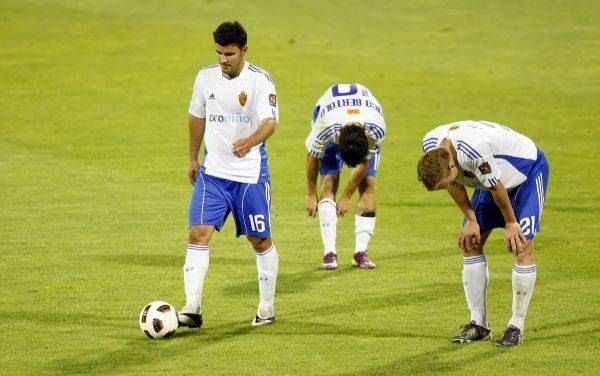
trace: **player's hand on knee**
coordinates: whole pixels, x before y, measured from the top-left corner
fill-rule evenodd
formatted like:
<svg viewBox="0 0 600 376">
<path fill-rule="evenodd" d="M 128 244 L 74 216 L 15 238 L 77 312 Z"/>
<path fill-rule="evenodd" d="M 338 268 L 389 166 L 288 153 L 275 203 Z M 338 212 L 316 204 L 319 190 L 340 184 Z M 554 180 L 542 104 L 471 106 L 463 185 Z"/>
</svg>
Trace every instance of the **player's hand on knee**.
<svg viewBox="0 0 600 376">
<path fill-rule="evenodd" d="M 518 254 L 523 251 L 526 239 L 522 232 L 521 228 L 518 222 L 514 222 L 505 224 L 505 240 L 508 250 L 514 254 Z"/>
<path fill-rule="evenodd" d="M 462 228 L 458 238 L 458 245 L 462 250 L 467 251 L 478 245 L 481 241 L 480 228 L 477 221 L 471 220 L 467 220 Z"/>
<path fill-rule="evenodd" d="M 318 202 L 316 194 L 308 194 L 306 197 L 306 205 L 307 211 L 309 216 L 314 217 L 316 216 Z"/>
<path fill-rule="evenodd" d="M 338 216 L 343 216 L 349 211 L 351 204 L 351 197 L 342 196 L 338 201 L 337 204 L 337 212 Z"/>
<path fill-rule="evenodd" d="M 191 184 L 194 185 L 195 185 L 196 177 L 196 175 L 199 170 L 199 165 L 198 161 L 191 161 L 189 167 L 188 172 L 188 176 Z"/>
</svg>

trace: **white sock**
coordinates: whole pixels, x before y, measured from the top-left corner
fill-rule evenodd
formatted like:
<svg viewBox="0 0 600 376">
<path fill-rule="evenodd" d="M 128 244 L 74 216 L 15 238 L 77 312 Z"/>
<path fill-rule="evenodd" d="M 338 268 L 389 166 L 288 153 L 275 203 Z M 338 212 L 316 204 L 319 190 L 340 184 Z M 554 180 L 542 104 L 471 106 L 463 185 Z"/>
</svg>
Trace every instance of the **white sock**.
<svg viewBox="0 0 600 376">
<path fill-rule="evenodd" d="M 335 202 L 329 198 L 321 200 L 318 204 L 318 212 L 322 239 L 324 247 L 324 255 L 331 252 L 336 253 L 336 237 L 337 215 L 337 207 Z"/>
<path fill-rule="evenodd" d="M 355 252 L 363 252 L 367 251 L 369 242 L 371 238 L 374 233 L 376 218 L 374 217 L 364 217 L 355 215 L 355 231 L 356 241 Z"/>
<path fill-rule="evenodd" d="M 259 310 L 259 316 L 262 318 L 266 318 L 273 315 L 274 311 L 274 300 L 278 268 L 278 252 L 273 244 L 268 250 L 262 253 L 257 253 L 257 265 L 259 285 L 259 293 L 260 297 Z M 271 314 L 260 313 L 261 311 L 270 309 Z"/>
<path fill-rule="evenodd" d="M 187 253 L 185 263 L 183 267 L 184 275 L 184 282 L 186 298 L 186 305 L 197 309 L 201 312 L 201 301 L 203 284 L 209 265 L 209 247 L 191 244 L 188 244 L 187 249 Z"/>
<path fill-rule="evenodd" d="M 536 278 L 536 265 L 515 265 L 513 267 L 512 279 L 513 293 L 513 314 L 508 324 L 519 328 L 523 333 L 524 327 L 524 323 L 530 301 L 533 294 Z"/>
<path fill-rule="evenodd" d="M 477 325 L 488 327 L 486 312 L 486 292 L 489 281 L 489 276 L 488 267 L 485 255 L 483 254 L 479 256 L 464 257 L 464 262 L 462 275 L 465 294 L 468 306 L 471 313 L 471 321 L 475 321 Z"/>
</svg>

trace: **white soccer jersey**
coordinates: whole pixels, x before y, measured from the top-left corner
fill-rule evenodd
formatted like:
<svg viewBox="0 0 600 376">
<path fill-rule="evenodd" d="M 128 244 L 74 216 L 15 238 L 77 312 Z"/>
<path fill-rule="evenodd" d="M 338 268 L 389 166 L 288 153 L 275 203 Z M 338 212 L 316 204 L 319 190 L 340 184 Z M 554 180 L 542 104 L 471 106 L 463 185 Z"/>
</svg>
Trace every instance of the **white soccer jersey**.
<svg viewBox="0 0 600 376">
<path fill-rule="evenodd" d="M 202 167 L 206 174 L 243 183 L 260 183 L 270 180 L 265 143 L 253 147 L 249 153 L 240 159 L 233 154 L 233 144 L 236 140 L 247 137 L 256 131 L 261 121 L 267 118 L 273 118 L 278 121 L 278 106 L 275 88 L 269 73 L 247 62 L 237 78 L 229 79 L 224 76 L 218 64 L 200 69 L 196 79 L 188 113 L 196 117 L 206 119 L 206 127 L 204 137 L 205 155 Z"/>
<path fill-rule="evenodd" d="M 537 160 L 538 151 L 536 146 L 532 140 L 505 126 L 487 121 L 461 121 L 437 127 L 425 135 L 422 145 L 425 153 L 439 146 L 444 139 L 450 139 L 456 151 L 459 167 L 459 174 L 456 180 L 460 184 L 480 189 L 487 189 L 496 185 L 499 180 L 509 191 L 523 183 Z"/>
<path fill-rule="evenodd" d="M 382 109 L 378 101 L 365 86 L 358 84 L 338 84 L 327 89 L 317 103 L 314 112 L 311 131 L 305 142 L 308 152 L 315 157 L 321 159 L 324 155 L 327 145 L 331 142 L 338 143 L 341 126 L 348 123 L 358 122 L 364 125 L 369 144 L 368 160 L 375 154 L 384 138 L 386 129 Z"/>
</svg>

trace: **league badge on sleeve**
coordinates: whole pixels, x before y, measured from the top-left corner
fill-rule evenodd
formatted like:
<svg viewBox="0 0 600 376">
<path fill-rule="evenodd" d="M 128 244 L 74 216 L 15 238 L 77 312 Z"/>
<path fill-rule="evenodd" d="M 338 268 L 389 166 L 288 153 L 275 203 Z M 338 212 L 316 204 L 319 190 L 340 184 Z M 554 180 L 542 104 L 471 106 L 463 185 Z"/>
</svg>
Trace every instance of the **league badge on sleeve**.
<svg viewBox="0 0 600 376">
<path fill-rule="evenodd" d="M 483 175 L 488 174 L 492 172 L 492 169 L 488 162 L 483 162 L 478 168 L 479 170 Z"/>
<path fill-rule="evenodd" d="M 243 91 L 241 91 L 238 97 L 239 104 L 244 107 L 247 102 L 248 97 L 246 93 Z"/>
<path fill-rule="evenodd" d="M 269 97 L 269 102 L 270 106 L 275 107 L 277 106 L 277 98 L 275 94 L 270 94 Z"/>
</svg>

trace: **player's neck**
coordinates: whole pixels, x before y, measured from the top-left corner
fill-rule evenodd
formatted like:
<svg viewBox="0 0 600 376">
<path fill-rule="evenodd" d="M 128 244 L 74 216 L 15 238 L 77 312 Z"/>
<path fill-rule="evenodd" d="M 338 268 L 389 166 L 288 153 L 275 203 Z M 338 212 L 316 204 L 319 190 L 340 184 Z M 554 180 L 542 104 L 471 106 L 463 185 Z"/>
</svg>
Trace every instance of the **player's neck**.
<svg viewBox="0 0 600 376">
<path fill-rule="evenodd" d="M 241 73 L 245 67 L 246 63 L 245 60 L 242 60 L 238 70 L 229 74 L 222 72 L 222 75 L 226 78 L 230 80 L 238 77 Z"/>
<path fill-rule="evenodd" d="M 451 156 L 452 156 L 453 160 L 456 165 L 458 164 L 457 153 L 450 139 L 444 139 L 440 145 L 440 147 L 444 148 L 449 151 Z"/>
</svg>

